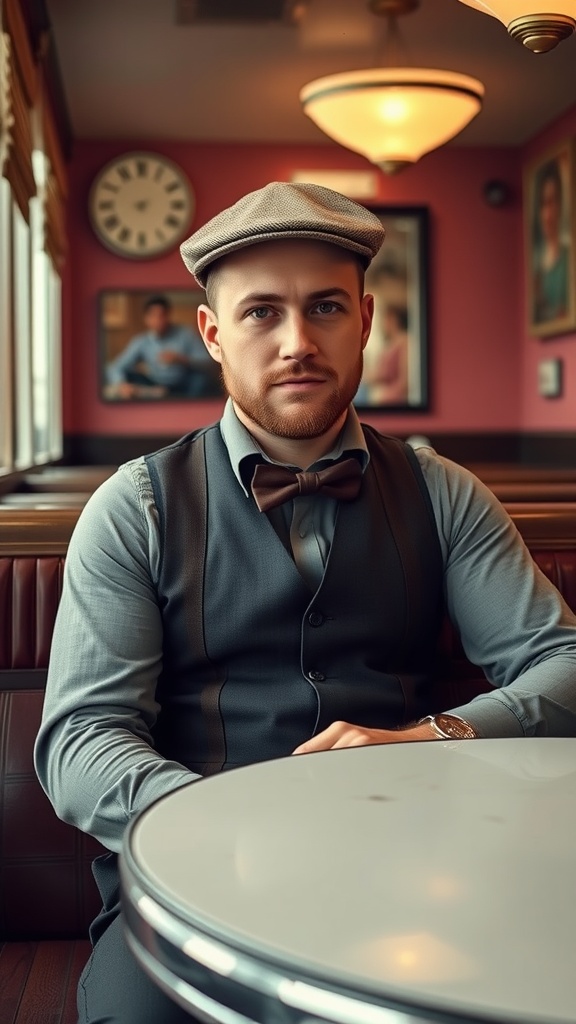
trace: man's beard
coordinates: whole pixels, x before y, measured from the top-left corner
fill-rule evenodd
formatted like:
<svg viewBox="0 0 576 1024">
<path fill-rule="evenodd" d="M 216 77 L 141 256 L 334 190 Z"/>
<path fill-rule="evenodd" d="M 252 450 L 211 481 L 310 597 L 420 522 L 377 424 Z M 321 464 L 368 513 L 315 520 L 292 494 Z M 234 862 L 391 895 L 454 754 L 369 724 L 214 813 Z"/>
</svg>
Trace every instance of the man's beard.
<svg viewBox="0 0 576 1024">
<path fill-rule="evenodd" d="M 304 440 L 318 437 L 327 432 L 348 408 L 358 390 L 363 370 L 363 355 L 361 351 L 358 360 L 347 377 L 340 385 L 336 386 L 337 375 L 332 369 L 306 365 L 302 363 L 291 373 L 265 375 L 259 382 L 257 391 L 244 379 L 235 379 L 222 352 L 221 377 L 224 388 L 238 407 L 254 422 L 268 433 L 278 437 L 296 440 Z M 303 393 L 293 395 L 290 408 L 277 412 L 267 400 L 268 391 L 280 381 L 296 380 L 309 374 L 320 374 L 325 381 L 334 383 L 332 390 L 320 403 L 313 395 Z"/>
</svg>

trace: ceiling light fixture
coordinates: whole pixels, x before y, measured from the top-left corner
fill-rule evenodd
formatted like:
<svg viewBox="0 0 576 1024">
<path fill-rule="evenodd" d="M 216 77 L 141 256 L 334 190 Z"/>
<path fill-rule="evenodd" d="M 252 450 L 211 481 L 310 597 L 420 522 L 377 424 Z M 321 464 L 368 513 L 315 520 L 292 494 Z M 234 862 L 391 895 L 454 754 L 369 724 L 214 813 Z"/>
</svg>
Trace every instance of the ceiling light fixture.
<svg viewBox="0 0 576 1024">
<path fill-rule="evenodd" d="M 486 0 L 460 0 L 465 4 L 484 13 L 491 15 L 503 23 L 511 36 L 535 53 L 548 52 L 574 32 L 576 28 L 576 0 Z"/>
<path fill-rule="evenodd" d="M 466 75 L 443 70 L 392 66 L 334 74 L 312 81 L 302 88 L 300 96 L 304 111 L 323 132 L 345 147 L 361 154 L 389 175 L 413 164 L 426 153 L 444 144 L 465 128 L 481 109 L 484 88 L 481 82 Z M 369 6 L 373 13 L 388 17 L 388 40 L 392 39 L 396 31 L 396 18 L 417 8 L 420 0 L 369 0 Z"/>
</svg>

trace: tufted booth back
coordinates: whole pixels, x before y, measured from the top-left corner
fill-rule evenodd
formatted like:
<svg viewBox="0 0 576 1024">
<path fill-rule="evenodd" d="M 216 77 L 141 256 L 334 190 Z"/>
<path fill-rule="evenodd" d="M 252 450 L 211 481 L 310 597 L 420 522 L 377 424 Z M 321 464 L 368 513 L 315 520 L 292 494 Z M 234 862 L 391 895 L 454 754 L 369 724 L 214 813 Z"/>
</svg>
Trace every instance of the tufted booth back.
<svg viewBox="0 0 576 1024">
<path fill-rule="evenodd" d="M 61 590 L 64 562 L 64 556 L 35 556 L 7 557 L 0 558 L 0 608 L 4 612 L 0 623 L 0 670 L 45 670 L 47 665 L 53 628 Z"/>
<path fill-rule="evenodd" d="M 36 778 L 32 760 L 33 745 L 40 721 L 51 637 L 62 584 L 63 565 L 67 542 L 79 512 L 68 509 L 53 509 L 44 513 L 15 509 L 0 515 L 0 939 L 85 938 L 88 925 L 99 909 L 99 899 L 90 870 L 91 859 L 103 850 L 97 842 L 57 819 Z M 539 565 L 561 591 L 570 606 L 576 611 L 576 505 L 540 505 L 516 505 L 508 508 Z M 468 663 L 453 627 L 445 622 L 440 647 L 440 676 L 429 710 L 440 710 L 459 704 L 491 688 L 478 668 Z"/>
<path fill-rule="evenodd" d="M 33 512 L 11 512 L 0 515 L 0 940 L 86 937 L 88 925 L 99 909 L 100 901 L 91 872 L 91 861 L 102 849 L 99 843 L 58 819 L 35 776 L 32 757 L 34 742 L 40 723 L 52 632 L 62 586 L 64 558 L 68 538 L 79 513 L 59 510 L 35 517 Z"/>
</svg>

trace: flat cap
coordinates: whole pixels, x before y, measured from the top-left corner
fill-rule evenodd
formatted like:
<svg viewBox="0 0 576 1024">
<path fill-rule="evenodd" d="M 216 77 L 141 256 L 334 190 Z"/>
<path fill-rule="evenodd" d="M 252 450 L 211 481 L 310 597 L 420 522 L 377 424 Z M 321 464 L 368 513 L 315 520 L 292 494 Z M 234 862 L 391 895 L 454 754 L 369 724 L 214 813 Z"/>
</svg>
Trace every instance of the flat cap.
<svg viewBox="0 0 576 1024">
<path fill-rule="evenodd" d="M 246 247 L 263 242 L 284 239 L 307 239 L 328 242 L 357 254 L 367 267 L 381 247 L 385 233 L 380 219 L 364 207 L 333 190 L 310 183 L 273 182 L 260 189 L 244 196 L 232 206 L 217 215 L 181 244 L 180 251 L 185 265 L 201 286 L 205 287 L 209 266 L 220 258 Z"/>
</svg>

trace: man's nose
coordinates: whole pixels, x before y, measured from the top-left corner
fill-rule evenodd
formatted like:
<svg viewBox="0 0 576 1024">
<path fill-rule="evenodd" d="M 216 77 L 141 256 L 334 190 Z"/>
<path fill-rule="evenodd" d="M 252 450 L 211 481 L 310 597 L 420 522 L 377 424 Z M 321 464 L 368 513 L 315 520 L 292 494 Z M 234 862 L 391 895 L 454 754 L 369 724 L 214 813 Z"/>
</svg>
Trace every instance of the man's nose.
<svg viewBox="0 0 576 1024">
<path fill-rule="evenodd" d="M 280 358 L 293 359 L 299 361 L 317 353 L 318 349 L 313 337 L 313 328 L 303 316 L 296 315 L 287 317 L 282 326 L 280 349 Z"/>
</svg>

